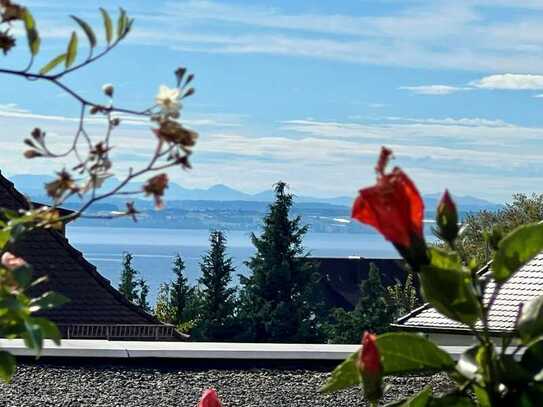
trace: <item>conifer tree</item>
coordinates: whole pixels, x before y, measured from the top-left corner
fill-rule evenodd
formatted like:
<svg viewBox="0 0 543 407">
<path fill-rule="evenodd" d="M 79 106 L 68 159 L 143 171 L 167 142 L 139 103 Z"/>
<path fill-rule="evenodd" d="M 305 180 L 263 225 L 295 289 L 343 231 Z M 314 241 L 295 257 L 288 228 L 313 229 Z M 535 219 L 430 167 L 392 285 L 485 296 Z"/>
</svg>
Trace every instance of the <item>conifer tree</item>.
<svg viewBox="0 0 543 407">
<path fill-rule="evenodd" d="M 230 286 L 232 275 L 235 270 L 231 258 L 226 256 L 226 238 L 222 231 L 213 231 L 210 235 L 210 248 L 200 264 L 202 275 L 199 281 L 201 287 L 200 291 L 201 299 L 201 318 L 194 333 L 198 339 L 209 340 L 222 340 L 231 339 L 235 333 L 234 320 L 234 313 L 236 302 L 236 289 Z"/>
<path fill-rule="evenodd" d="M 348 311 L 340 308 L 332 311 L 332 322 L 328 325 L 329 341 L 336 343 L 359 343 L 361 338 L 361 332 L 368 331 L 379 333 L 387 331 L 396 314 L 396 308 L 388 300 L 389 294 L 386 288 L 382 283 L 379 271 L 374 263 L 370 263 L 368 275 L 368 279 L 362 282 L 360 286 L 360 290 L 361 296 L 354 310 Z"/>
<path fill-rule="evenodd" d="M 269 210 L 263 221 L 263 230 L 260 236 L 252 235 L 252 241 L 257 253 L 246 262 L 252 273 L 248 278 L 242 278 L 241 314 L 245 317 L 243 328 L 248 331 L 247 340 L 262 342 L 294 342 L 299 341 L 310 342 L 319 341 L 319 314 L 317 306 L 316 285 L 312 278 L 313 268 L 305 259 L 307 255 L 302 244 L 303 238 L 308 230 L 308 226 L 302 226 L 300 217 L 290 218 L 289 213 L 293 203 L 293 197 L 287 190 L 287 186 L 283 181 L 275 185 L 275 202 L 269 206 Z"/>
<path fill-rule="evenodd" d="M 172 324 L 174 323 L 174 318 L 172 310 L 170 306 L 170 283 L 161 283 L 159 287 L 154 309 L 154 314 L 156 318 L 165 323 Z"/>
<path fill-rule="evenodd" d="M 123 255 L 121 277 L 121 279 L 119 287 L 119 291 L 131 302 L 136 302 L 137 298 L 137 291 L 138 283 L 136 278 L 138 273 L 132 264 L 133 257 L 131 253 L 125 252 Z"/>
<path fill-rule="evenodd" d="M 137 282 L 138 289 L 136 301 L 135 301 L 137 305 L 138 305 L 146 311 L 148 312 L 152 311 L 148 301 L 148 297 L 150 289 L 146 281 L 142 278 L 140 278 Z"/>
<path fill-rule="evenodd" d="M 169 307 L 171 311 L 173 321 L 171 322 L 176 325 L 189 320 L 193 317 L 191 307 L 193 303 L 194 288 L 189 286 L 188 281 L 184 274 L 185 264 L 183 260 L 178 253 L 173 260 L 173 271 L 175 278 L 169 285 Z"/>
</svg>

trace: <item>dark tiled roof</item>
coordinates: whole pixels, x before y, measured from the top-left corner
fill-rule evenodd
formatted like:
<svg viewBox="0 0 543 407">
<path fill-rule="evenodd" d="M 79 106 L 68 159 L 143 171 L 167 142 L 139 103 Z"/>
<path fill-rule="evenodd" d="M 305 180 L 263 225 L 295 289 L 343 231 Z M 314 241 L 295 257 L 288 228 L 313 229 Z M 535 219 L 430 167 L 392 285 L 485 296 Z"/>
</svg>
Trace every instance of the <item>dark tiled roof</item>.
<svg viewBox="0 0 543 407">
<path fill-rule="evenodd" d="M 62 294 L 69 298 L 70 302 L 56 309 L 47 312 L 43 314 L 58 324 L 66 326 L 74 324 L 127 324 L 150 325 L 161 324 L 158 320 L 127 300 L 116 290 L 111 286 L 109 281 L 101 276 L 97 271 L 94 265 L 85 260 L 81 253 L 72 247 L 67 240 L 61 233 L 51 230 L 37 230 L 28 234 L 17 246 L 14 251 L 33 266 L 36 277 L 48 276 L 48 281 L 37 287 L 40 291 L 53 290 Z M 16 210 L 26 208 L 28 203 L 7 179 L 0 175 L 0 207 Z"/>
<path fill-rule="evenodd" d="M 404 281 L 406 276 L 401 260 L 395 259 L 375 259 L 359 257 L 340 258 L 322 257 L 309 257 L 306 259 L 315 265 L 320 276 L 320 281 L 324 296 L 330 308 L 339 307 L 349 310 L 353 309 L 359 301 L 360 295 L 360 285 L 362 281 L 367 280 L 371 262 L 379 269 L 382 282 L 386 287 L 394 284 L 398 281 Z"/>
<path fill-rule="evenodd" d="M 507 334 L 513 331 L 519 308 L 519 304 L 524 303 L 535 297 L 543 295 L 543 251 L 519 270 L 503 285 L 496 299 L 489 316 L 489 325 L 491 333 L 500 334 Z M 436 310 L 425 304 L 397 321 L 395 327 L 403 329 L 411 329 L 429 332 L 468 331 L 466 327 L 459 323 L 439 314 Z M 487 303 L 494 289 L 494 283 L 490 282 L 485 292 L 485 303 Z M 484 274 L 489 272 L 488 266 L 481 272 Z M 482 328 L 480 322 L 476 328 Z"/>
</svg>

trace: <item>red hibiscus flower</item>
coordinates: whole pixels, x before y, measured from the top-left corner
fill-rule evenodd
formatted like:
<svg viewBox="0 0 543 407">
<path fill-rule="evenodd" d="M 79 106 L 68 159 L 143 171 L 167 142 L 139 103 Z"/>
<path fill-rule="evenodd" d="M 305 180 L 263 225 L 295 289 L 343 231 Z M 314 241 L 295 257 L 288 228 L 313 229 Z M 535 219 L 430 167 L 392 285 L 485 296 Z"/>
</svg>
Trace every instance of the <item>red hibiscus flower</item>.
<svg viewBox="0 0 543 407">
<path fill-rule="evenodd" d="M 386 174 L 385 169 L 392 152 L 383 146 L 376 169 L 377 175 L 377 185 L 362 189 L 354 203 L 352 211 L 352 218 L 375 227 L 385 238 L 395 244 L 404 248 L 409 248 L 415 239 L 423 239 L 423 221 L 424 203 L 415 185 L 401 169 L 396 167 L 390 173 Z"/>
<path fill-rule="evenodd" d="M 218 397 L 216 390 L 212 388 L 211 388 L 204 391 L 199 402 L 198 407 L 222 407 L 222 405 Z"/>
</svg>

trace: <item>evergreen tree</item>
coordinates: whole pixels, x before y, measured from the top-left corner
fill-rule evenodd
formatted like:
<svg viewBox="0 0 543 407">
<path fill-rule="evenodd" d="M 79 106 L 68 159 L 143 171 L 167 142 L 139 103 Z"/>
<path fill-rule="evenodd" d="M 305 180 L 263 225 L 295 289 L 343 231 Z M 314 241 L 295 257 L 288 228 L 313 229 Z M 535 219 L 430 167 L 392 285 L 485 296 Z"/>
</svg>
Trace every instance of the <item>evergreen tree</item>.
<svg viewBox="0 0 543 407">
<path fill-rule="evenodd" d="M 194 288 L 189 286 L 188 281 L 184 274 L 185 264 L 183 260 L 178 253 L 173 260 L 173 272 L 176 278 L 169 284 L 169 304 L 172 315 L 173 324 L 178 325 L 193 318 L 191 307 L 193 302 Z"/>
<path fill-rule="evenodd" d="M 125 252 L 123 255 L 121 277 L 121 281 L 119 287 L 119 291 L 131 302 L 136 302 L 138 296 L 137 291 L 138 283 L 136 279 L 138 273 L 132 264 L 133 257 L 131 253 Z"/>
<path fill-rule="evenodd" d="M 414 281 L 415 277 L 412 272 L 409 272 L 407 276 L 406 280 L 403 284 L 398 280 L 395 285 L 387 288 L 386 302 L 393 312 L 394 316 L 393 317 L 394 320 L 408 313 L 422 304 L 422 301 L 415 286 Z"/>
<path fill-rule="evenodd" d="M 210 248 L 206 255 L 203 257 L 200 265 L 202 276 L 199 281 L 201 288 L 201 318 L 194 333 L 198 339 L 209 340 L 220 340 L 231 339 L 235 333 L 234 320 L 234 313 L 236 302 L 236 289 L 229 286 L 232 278 L 232 273 L 236 271 L 232 263 L 232 259 L 226 256 L 226 239 L 223 233 L 219 231 L 213 231 L 210 235 Z"/>
<path fill-rule="evenodd" d="M 360 298 L 353 311 L 347 311 L 341 308 L 333 310 L 332 315 L 332 321 L 327 328 L 329 335 L 329 341 L 335 343 L 359 343 L 361 339 L 361 334 L 365 331 L 370 331 L 375 333 L 379 333 L 387 331 L 391 322 L 393 322 L 397 312 L 394 306 L 387 302 L 388 292 L 382 283 L 378 268 L 371 262 L 368 275 L 368 279 L 362 282 L 360 286 L 361 294 Z"/>
<path fill-rule="evenodd" d="M 138 289 L 136 301 L 135 301 L 137 305 L 138 305 L 146 311 L 148 312 L 152 311 L 148 301 L 148 297 L 150 289 L 146 281 L 142 278 L 140 278 L 137 282 Z"/>
<path fill-rule="evenodd" d="M 289 214 L 294 198 L 287 191 L 287 185 L 280 181 L 275 187 L 275 202 L 269 206 L 269 210 L 263 221 L 263 233 L 258 237 L 252 233 L 252 241 L 257 253 L 246 262 L 252 273 L 248 278 L 242 278 L 241 313 L 245 318 L 243 328 L 248 331 L 245 339 L 260 342 L 314 342 L 319 340 L 319 314 L 317 310 L 316 283 L 312 280 L 313 269 L 305 259 L 307 255 L 302 244 L 303 238 L 309 227 L 301 225 L 301 217 L 290 219 Z"/>
<path fill-rule="evenodd" d="M 160 283 L 159 289 L 155 303 L 154 314 L 160 321 L 165 323 L 172 324 L 174 323 L 174 318 L 172 310 L 170 306 L 170 284 L 166 283 Z"/>
</svg>

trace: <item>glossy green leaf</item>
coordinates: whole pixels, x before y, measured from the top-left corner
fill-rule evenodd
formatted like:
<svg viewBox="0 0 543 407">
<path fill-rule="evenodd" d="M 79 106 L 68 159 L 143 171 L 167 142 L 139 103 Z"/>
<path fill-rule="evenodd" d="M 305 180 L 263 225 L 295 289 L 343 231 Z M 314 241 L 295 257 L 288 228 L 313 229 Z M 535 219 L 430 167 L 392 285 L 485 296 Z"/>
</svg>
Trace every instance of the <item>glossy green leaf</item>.
<svg viewBox="0 0 543 407">
<path fill-rule="evenodd" d="M 60 64 L 65 61 L 66 57 L 66 54 L 62 54 L 60 55 L 59 55 L 53 59 L 42 68 L 39 72 L 40 74 L 44 75 L 51 71 L 53 69 Z"/>
<path fill-rule="evenodd" d="M 32 55 L 35 56 L 39 52 L 40 46 L 41 41 L 38 33 L 35 21 L 32 15 L 28 9 L 25 9 L 23 17 L 23 20 L 27 37 L 29 48 Z"/>
<path fill-rule="evenodd" d="M 429 401 L 432 394 L 432 390 L 431 387 L 427 387 L 418 393 L 407 399 L 387 404 L 385 407 L 426 407 Z"/>
<path fill-rule="evenodd" d="M 119 15 L 117 23 L 117 37 L 119 38 L 123 37 L 126 31 L 128 20 L 126 12 L 123 8 L 119 8 Z"/>
<path fill-rule="evenodd" d="M 0 351 L 0 379 L 8 384 L 11 380 L 11 379 L 15 373 L 16 367 L 16 362 L 14 356 L 9 353 L 5 351 Z"/>
<path fill-rule="evenodd" d="M 467 396 L 460 394 L 456 393 L 452 393 L 441 396 L 436 397 L 432 397 L 427 405 L 429 407 L 475 407 L 475 402 Z"/>
<path fill-rule="evenodd" d="M 78 41 L 77 34 L 73 31 L 67 48 L 66 55 L 65 63 L 65 67 L 68 68 L 74 64 L 77 54 Z"/>
<path fill-rule="evenodd" d="M 76 16 L 72 15 L 70 17 L 79 24 L 80 27 L 82 28 L 86 35 L 89 41 L 91 48 L 95 47 L 97 42 L 96 40 L 96 36 L 93 30 L 89 24 L 83 20 Z"/>
<path fill-rule="evenodd" d="M 323 386 L 321 387 L 320 392 L 328 393 L 344 389 L 361 383 L 361 378 L 357 363 L 359 352 L 355 352 L 333 370 L 331 376 Z"/>
<path fill-rule="evenodd" d="M 33 318 L 29 318 L 24 321 L 24 326 L 25 330 L 22 336 L 25 343 L 26 347 L 35 351 L 38 356 L 41 352 L 43 345 L 43 334 L 40 325 L 33 322 Z"/>
<path fill-rule="evenodd" d="M 32 269 L 33 268 L 28 265 L 26 266 L 19 267 L 11 271 L 11 274 L 19 286 L 19 287 L 26 288 L 31 284 L 32 280 Z"/>
<path fill-rule="evenodd" d="M 474 324 L 481 316 L 482 312 L 475 288 L 474 289 L 471 273 L 462 264 L 460 257 L 455 253 L 450 253 L 437 248 L 432 248 L 429 250 L 431 261 L 431 265 L 422 267 L 419 275 L 423 297 L 439 312 L 450 318 L 468 325 Z"/>
<path fill-rule="evenodd" d="M 37 298 L 31 300 L 31 311 L 33 312 L 49 310 L 55 308 L 64 304 L 70 301 L 66 297 L 58 293 L 49 291 Z"/>
<path fill-rule="evenodd" d="M 451 356 L 432 342 L 420 335 L 401 332 L 396 333 L 388 333 L 378 336 L 377 340 L 377 344 L 381 357 L 385 376 L 392 375 L 403 375 L 411 373 L 450 370 L 454 368 L 455 363 Z"/>
<path fill-rule="evenodd" d="M 521 267 L 543 250 L 543 223 L 534 223 L 532 224 L 524 225 L 517 228 L 502 239 L 498 245 L 498 249 L 494 255 L 492 266 L 492 273 L 495 280 L 502 283 L 506 281 Z"/>
<path fill-rule="evenodd" d="M 32 317 L 32 323 L 40 327 L 43 337 L 53 340 L 54 344 L 60 345 L 61 338 L 61 334 L 56 324 L 49 320 L 45 318 L 39 317 Z"/>
<path fill-rule="evenodd" d="M 103 20 L 105 32 L 106 40 L 109 45 L 112 42 L 113 30 L 112 22 L 111 18 L 106 10 L 102 8 L 100 8 L 100 10 Z"/>
<path fill-rule="evenodd" d="M 539 296 L 532 299 L 524 304 L 517 325 L 517 330 L 524 343 L 530 342 L 543 334 L 543 296 Z"/>
</svg>

